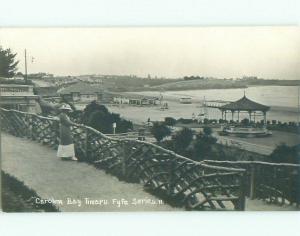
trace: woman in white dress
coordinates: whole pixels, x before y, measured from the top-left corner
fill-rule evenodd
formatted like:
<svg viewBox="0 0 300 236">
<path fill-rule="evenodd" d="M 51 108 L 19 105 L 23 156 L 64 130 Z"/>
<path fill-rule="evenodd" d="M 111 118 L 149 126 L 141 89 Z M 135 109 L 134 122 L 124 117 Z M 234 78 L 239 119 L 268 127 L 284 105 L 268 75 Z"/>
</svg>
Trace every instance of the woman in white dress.
<svg viewBox="0 0 300 236">
<path fill-rule="evenodd" d="M 71 126 L 76 124 L 70 120 L 70 119 L 67 114 L 68 112 L 72 111 L 71 107 L 67 104 L 64 104 L 59 108 L 60 112 L 59 116 L 60 126 L 60 141 L 57 153 L 57 156 L 61 158 L 63 160 L 70 160 L 77 161 L 77 157 L 76 159 L 75 154 L 74 144 L 71 131 Z"/>
</svg>

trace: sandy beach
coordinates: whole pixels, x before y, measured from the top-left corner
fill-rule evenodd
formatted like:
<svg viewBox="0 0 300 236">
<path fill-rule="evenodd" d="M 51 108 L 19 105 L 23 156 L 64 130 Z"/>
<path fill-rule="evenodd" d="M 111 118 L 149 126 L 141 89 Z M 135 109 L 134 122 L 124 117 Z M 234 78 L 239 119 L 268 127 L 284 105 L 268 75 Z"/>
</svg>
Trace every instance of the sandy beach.
<svg viewBox="0 0 300 236">
<path fill-rule="evenodd" d="M 144 125 L 150 117 L 150 121 L 163 121 L 167 117 L 172 117 L 176 119 L 183 118 L 188 119 L 192 119 L 193 115 L 197 118 L 198 114 L 201 113 L 206 112 L 209 119 L 221 119 L 221 113 L 219 109 L 211 108 L 207 108 L 206 111 L 201 107 L 201 103 L 199 97 L 192 97 L 192 104 L 183 104 L 179 102 L 181 92 L 176 92 L 165 92 L 163 102 L 168 102 L 168 109 L 162 110 L 160 105 L 153 106 L 136 106 L 125 104 L 108 104 L 106 105 L 110 112 L 118 113 L 124 118 L 132 121 L 137 124 Z M 267 120 L 271 121 L 275 120 L 283 122 L 297 121 L 298 109 L 292 104 L 294 106 L 288 106 L 294 95 L 293 93 L 288 99 L 285 93 L 282 98 L 276 98 L 282 100 L 277 105 L 273 103 L 269 104 L 271 108 L 267 113 Z M 300 135 L 284 132 L 274 131 L 272 136 L 264 138 L 252 138 L 247 140 L 235 137 L 232 139 L 239 141 L 245 141 L 257 145 L 264 145 L 274 149 L 278 145 L 283 142 L 289 145 L 295 145 L 300 143 Z M 159 92 L 152 92 L 137 92 L 132 94 L 142 96 L 158 96 Z M 247 114 L 241 114 L 239 119 L 248 118 Z M 76 105 L 78 109 L 84 109 L 85 105 Z M 126 92 L 123 96 L 130 96 Z M 224 93 L 224 90 L 220 91 L 220 93 Z M 258 116 L 257 121 L 261 120 Z M 272 87 L 271 89 L 272 93 L 274 92 Z M 207 93 L 212 91 L 204 91 Z M 191 91 L 195 94 L 197 92 Z M 229 92 L 232 90 L 226 90 Z M 188 91 L 184 91 L 185 94 Z"/>
<path fill-rule="evenodd" d="M 200 103 L 195 102 L 191 104 L 182 104 L 175 100 L 170 100 L 166 99 L 169 109 L 164 110 L 160 109 L 160 105 L 154 106 L 140 106 L 118 105 L 107 105 L 108 109 L 112 112 L 121 114 L 125 118 L 127 118 L 139 124 L 145 122 L 150 118 L 151 121 L 163 121 L 167 117 L 172 117 L 176 119 L 182 118 L 189 119 L 193 118 L 193 112 L 196 117 L 205 110 L 201 109 Z M 267 120 L 271 121 L 274 120 L 278 120 L 284 122 L 297 121 L 297 113 L 296 109 L 291 108 L 279 107 L 271 107 L 271 110 L 267 114 Z M 210 119 L 221 119 L 221 113 L 219 109 L 207 108 L 207 117 Z M 248 118 L 247 114 L 241 114 L 239 119 Z M 261 120 L 258 116 L 257 121 Z"/>
<path fill-rule="evenodd" d="M 297 122 L 299 118 L 298 97 L 297 93 L 298 89 L 296 86 L 259 86 L 257 87 L 251 87 L 244 89 L 215 89 L 197 90 L 175 91 L 165 91 L 161 93 L 156 91 L 151 91 L 135 92 L 132 94 L 143 96 L 153 96 L 158 97 L 162 94 L 164 102 L 168 102 L 169 110 L 165 111 L 160 115 L 156 115 L 156 112 L 153 113 L 154 119 L 157 117 L 173 116 L 175 118 L 192 118 L 193 112 L 196 116 L 200 113 L 203 113 L 203 109 L 201 109 L 201 104 L 204 99 L 207 101 L 212 100 L 235 101 L 241 98 L 245 94 L 250 99 L 254 101 L 270 107 L 270 109 L 267 113 L 267 120 L 271 121 L 275 120 L 283 122 Z M 206 112 L 209 119 L 221 119 L 221 113 L 218 109 L 208 108 Z M 180 104 L 179 101 L 180 97 L 190 97 L 192 100 L 192 104 Z M 248 118 L 248 114 L 244 116 L 240 116 L 241 119 Z M 258 116 L 257 121 L 261 120 Z"/>
</svg>

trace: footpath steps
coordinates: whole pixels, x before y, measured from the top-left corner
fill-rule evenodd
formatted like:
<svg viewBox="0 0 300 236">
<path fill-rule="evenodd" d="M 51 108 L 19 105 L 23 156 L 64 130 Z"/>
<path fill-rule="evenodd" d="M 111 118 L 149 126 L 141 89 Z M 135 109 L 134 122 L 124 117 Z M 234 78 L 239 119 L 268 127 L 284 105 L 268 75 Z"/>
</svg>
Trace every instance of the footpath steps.
<svg viewBox="0 0 300 236">
<path fill-rule="evenodd" d="M 61 211 L 73 211 L 77 212 L 94 211 L 177 211 L 182 209 L 172 207 L 164 203 L 154 196 L 144 191 L 142 184 L 133 184 L 120 181 L 115 177 L 105 173 L 105 172 L 85 163 L 66 161 L 62 161 L 56 157 L 56 151 L 41 144 L 25 139 L 16 137 L 2 132 L 2 169 L 19 180 L 24 182 L 25 185 L 35 190 L 42 199 L 51 199 L 59 209 Z M 43 200 L 36 199 L 31 199 L 42 205 Z"/>
</svg>

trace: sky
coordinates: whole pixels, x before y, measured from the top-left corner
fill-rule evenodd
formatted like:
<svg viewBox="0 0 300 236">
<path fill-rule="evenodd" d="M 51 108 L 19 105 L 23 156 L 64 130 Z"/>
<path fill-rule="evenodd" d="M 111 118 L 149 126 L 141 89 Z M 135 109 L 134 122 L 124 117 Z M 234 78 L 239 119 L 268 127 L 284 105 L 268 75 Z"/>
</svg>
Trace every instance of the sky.
<svg viewBox="0 0 300 236">
<path fill-rule="evenodd" d="M 45 72 L 60 75 L 104 74 L 123 75 L 135 75 L 145 77 L 149 74 L 153 76 L 172 78 L 195 75 L 222 78 L 236 78 L 244 76 L 255 76 L 267 79 L 300 79 L 300 27 L 183 27 L 179 28 L 173 27 L 151 27 L 129 28 L 110 27 L 105 28 L 0 28 L 0 45 L 5 48 L 9 48 L 18 55 L 16 59 L 20 60 L 19 70 L 24 73 L 24 51 L 26 47 L 28 59 L 28 73 Z"/>
</svg>

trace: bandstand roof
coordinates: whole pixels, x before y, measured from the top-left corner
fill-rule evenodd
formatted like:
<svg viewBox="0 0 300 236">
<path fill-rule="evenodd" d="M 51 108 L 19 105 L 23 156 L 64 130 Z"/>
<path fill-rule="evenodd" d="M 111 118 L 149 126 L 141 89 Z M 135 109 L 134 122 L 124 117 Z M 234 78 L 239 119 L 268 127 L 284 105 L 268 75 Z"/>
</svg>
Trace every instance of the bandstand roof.
<svg viewBox="0 0 300 236">
<path fill-rule="evenodd" d="M 223 106 L 220 107 L 221 110 L 227 110 L 244 111 L 266 111 L 270 109 L 270 108 L 271 107 L 260 104 L 249 99 L 244 95 L 242 98 L 234 102 L 232 102 Z"/>
</svg>

